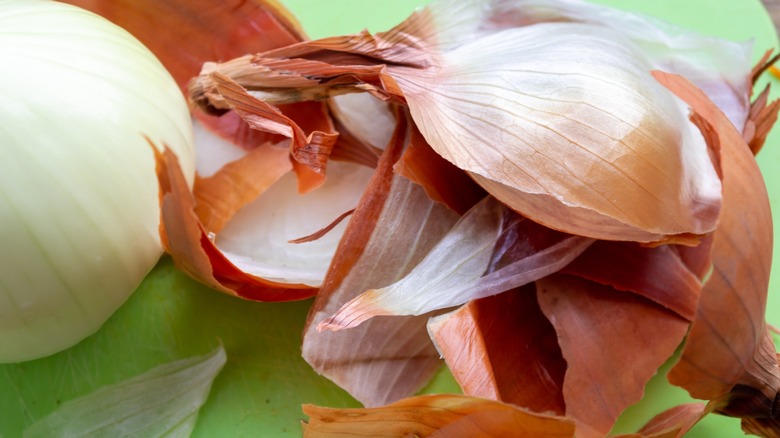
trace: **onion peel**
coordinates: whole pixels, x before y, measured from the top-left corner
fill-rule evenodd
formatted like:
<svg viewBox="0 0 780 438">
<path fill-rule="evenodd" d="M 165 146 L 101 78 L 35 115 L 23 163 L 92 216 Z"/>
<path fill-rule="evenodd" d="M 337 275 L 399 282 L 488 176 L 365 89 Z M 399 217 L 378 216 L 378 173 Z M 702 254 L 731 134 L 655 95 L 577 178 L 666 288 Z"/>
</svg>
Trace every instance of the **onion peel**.
<svg viewBox="0 0 780 438">
<path fill-rule="evenodd" d="M 616 291 L 610 287 L 569 276 L 559 274 L 547 277 L 537 282 L 537 294 L 540 308 L 555 329 L 567 367 L 563 382 L 563 395 L 566 405 L 566 415 L 577 422 L 578 436 L 595 437 L 607 435 L 621 411 L 642 398 L 645 385 L 661 366 L 673 353 L 687 332 L 689 322 L 639 296 Z"/>
<path fill-rule="evenodd" d="M 511 405 L 489 400 L 457 395 L 429 395 L 406 399 L 383 407 L 370 409 L 341 409 L 323 408 L 311 405 L 303 405 L 303 412 L 311 418 L 304 425 L 304 438 L 320 438 L 351 435 L 368 436 L 433 436 L 464 437 L 478 436 L 497 437 L 504 436 L 508 431 L 521 436 L 542 436 L 550 438 L 574 438 L 574 427 L 571 422 L 552 416 L 533 413 Z"/>
<path fill-rule="evenodd" d="M 469 175 L 445 160 L 431 148 L 417 128 L 413 126 L 409 144 L 402 157 L 395 166 L 395 172 L 422 186 L 433 200 L 442 203 L 462 215 L 484 198 L 487 193 L 469 177 Z"/>
<path fill-rule="evenodd" d="M 554 328 L 539 308 L 536 295 L 536 287 L 534 283 L 497 295 L 472 301 L 456 310 L 429 320 L 428 329 L 435 344 L 465 395 L 501 401 L 523 407 L 535 412 L 548 412 L 563 416 L 566 410 L 562 390 L 566 363 L 563 358 Z"/>
<path fill-rule="evenodd" d="M 194 209 L 204 229 L 211 233 L 218 233 L 234 214 L 242 207 L 256 198 L 282 176 L 293 169 L 287 148 L 269 144 L 264 144 L 249 152 L 242 158 L 229 163 L 224 166 L 214 174 L 208 177 L 197 177 L 193 189 L 193 193 L 195 198 Z"/>
<path fill-rule="evenodd" d="M 367 290 L 345 304 L 334 314 L 319 325 L 318 330 L 340 330 L 355 327 L 371 318 L 382 315 L 418 315 L 463 304 L 471 300 L 497 294 L 524 285 L 560 270 L 587 249 L 594 242 L 590 238 L 562 233 L 545 227 L 517 214 L 489 195 L 468 211 L 406 276 L 388 285 Z"/>
<path fill-rule="evenodd" d="M 296 161 L 307 166 L 315 172 L 324 174 L 328 157 L 336 142 L 337 134 L 332 132 L 314 131 L 307 135 L 299 125 L 292 119 L 283 114 L 280 110 L 263 101 L 252 96 L 239 84 L 221 73 L 215 73 L 213 77 L 218 92 L 245 121 L 254 129 L 260 130 L 282 135 L 291 139 L 291 154 Z"/>
<path fill-rule="evenodd" d="M 679 361 L 669 374 L 669 381 L 686 389 L 693 397 L 720 401 L 719 412 L 745 417 L 772 418 L 774 402 L 780 388 L 780 370 L 771 337 L 767 329 L 764 318 L 772 253 L 772 220 L 767 192 L 759 169 L 751 150 L 740 133 L 717 107 L 697 88 L 681 76 L 655 71 L 656 79 L 690 105 L 695 113 L 716 133 L 719 140 L 724 184 L 724 208 L 719 219 L 720 225 L 714 234 L 713 251 L 714 272 L 704 288 L 698 311 Z"/>
<path fill-rule="evenodd" d="M 687 434 L 693 426 L 712 411 L 714 407 L 712 403 L 688 403 L 673 407 L 659 414 L 654 417 L 636 433 L 619 435 L 614 438 L 680 438 Z"/>
<path fill-rule="evenodd" d="M 303 285 L 292 285 L 275 283 L 245 273 L 237 268 L 217 249 L 195 213 L 194 199 L 181 172 L 176 156 L 166 148 L 164 152 L 155 152 L 156 169 L 160 186 L 160 199 L 161 211 L 160 236 L 166 250 L 172 257 L 178 268 L 203 284 L 225 293 L 248 299 L 266 301 L 287 301 L 307 298 L 316 294 L 316 289 Z"/>
<path fill-rule="evenodd" d="M 754 155 L 758 154 L 765 143 L 771 129 L 777 121 L 780 104 L 779 100 L 768 102 L 770 90 L 770 86 L 768 83 L 764 90 L 759 95 L 752 104 L 743 132 L 743 137 L 748 144 Z"/>
<path fill-rule="evenodd" d="M 691 322 L 695 317 L 702 286 L 702 280 L 694 274 L 681 258 L 673 245 L 664 245 L 652 248 L 647 248 L 635 243 L 619 242 L 597 241 L 578 257 L 559 272 L 573 275 L 613 287 L 618 290 L 628 291 L 641 295 L 674 312 Z"/>
<path fill-rule="evenodd" d="M 412 397 L 383 407 L 342 409 L 303 405 L 303 413 L 310 418 L 301 424 L 306 438 L 327 438 L 351 435 L 362 436 L 393 436 L 470 437 L 474 436 L 503 437 L 510 431 L 513 435 L 553 438 L 575 437 L 575 428 L 572 421 L 563 417 L 537 413 L 506 403 L 462 395 L 449 395 L 444 394 Z M 681 438 L 695 424 L 712 410 L 711 406 L 698 403 L 691 403 L 672 408 L 659 414 L 648 422 L 638 433 L 617 436 L 616 438 Z"/>
<path fill-rule="evenodd" d="M 193 100 L 204 106 L 219 105 L 224 99 L 214 85 L 218 74 L 229 76 L 253 93 L 253 87 L 269 102 L 328 97 L 329 93 L 368 92 L 390 101 L 408 104 L 418 128 L 437 154 L 469 173 L 483 188 L 518 211 L 551 228 L 598 238 L 651 242 L 696 244 L 701 236 L 713 230 L 719 207 L 719 183 L 702 141 L 699 145 L 690 132 L 695 130 L 680 112 L 677 126 L 668 119 L 677 111 L 669 93 L 654 85 L 644 67 L 623 62 L 631 56 L 626 55 L 619 62 L 611 54 L 632 52 L 631 45 L 611 42 L 616 36 L 607 30 L 581 24 L 544 23 L 485 34 L 476 33 L 473 45 L 461 36 L 450 43 L 447 39 L 463 24 L 464 16 L 438 30 L 442 17 L 432 17 L 437 12 L 448 18 L 455 12 L 442 12 L 441 4 L 435 12 L 425 8 L 392 30 L 375 36 L 365 33 L 305 42 L 208 66 L 189 88 Z M 570 121 L 561 116 L 554 126 L 533 122 L 539 114 L 563 114 L 556 105 L 565 105 L 565 96 L 548 101 L 537 95 L 537 101 L 520 104 L 502 95 L 492 97 L 500 107 L 486 117 L 493 107 L 483 102 L 499 84 L 493 84 L 486 73 L 497 68 L 515 73 L 533 71 L 533 54 L 542 49 L 504 44 L 511 32 L 514 40 L 533 41 L 561 52 L 561 74 L 569 78 L 568 59 L 583 50 L 592 53 L 611 53 L 598 60 L 598 68 L 615 69 L 615 73 L 602 76 L 629 77 L 635 71 L 645 75 L 637 102 L 646 100 L 651 114 L 662 101 L 666 109 L 641 123 L 629 121 L 623 102 L 615 123 L 634 133 L 615 137 L 603 122 L 610 93 L 590 89 L 589 85 L 564 89 L 588 90 L 591 108 L 581 113 L 584 118 Z M 570 184 L 582 176 L 577 169 L 599 174 L 599 184 Z M 574 35 L 570 41 L 563 36 L 554 44 L 538 36 L 540 27 L 556 27 L 545 35 Z M 519 119 L 530 123 L 528 129 L 500 121 L 519 110 Z M 578 137 L 573 140 L 556 136 L 568 126 Z M 595 46 L 574 50 L 567 47 L 581 45 L 585 34 Z M 507 90 L 524 98 L 535 95 L 533 90 Z M 548 79 L 533 78 L 514 82 L 530 85 Z M 490 10 L 501 3 L 475 2 Z M 634 86 L 611 84 L 621 91 Z M 562 146 L 539 149 L 534 148 L 540 144 Z M 493 149 L 500 143 L 505 145 L 500 154 Z M 626 145 L 624 155 L 614 156 L 620 148 Z M 615 149 L 602 145 L 614 139 Z M 585 153 L 579 161 L 570 154 Z M 530 131 L 540 138 L 527 139 Z M 667 138 L 654 143 L 647 138 Z M 672 149 L 661 153 L 659 145 Z M 531 57 L 519 56 L 526 49 Z M 680 161 L 667 158 L 680 155 Z"/>
<path fill-rule="evenodd" d="M 408 139 L 408 125 L 403 113 L 399 111 L 399 121 L 392 141 L 381 157 L 375 174 L 351 218 L 322 286 L 309 312 L 303 336 L 303 357 L 316 371 L 334 381 L 365 405 L 378 406 L 406 397 L 420 390 L 442 363 L 426 332 L 426 317 L 377 318 L 355 329 L 338 333 L 317 331 L 316 327 L 320 320 L 331 314 L 360 291 L 394 280 L 406 274 L 457 219 L 457 215 L 447 208 L 430 200 L 421 187 L 393 173 L 393 166 L 401 156 Z"/>
</svg>

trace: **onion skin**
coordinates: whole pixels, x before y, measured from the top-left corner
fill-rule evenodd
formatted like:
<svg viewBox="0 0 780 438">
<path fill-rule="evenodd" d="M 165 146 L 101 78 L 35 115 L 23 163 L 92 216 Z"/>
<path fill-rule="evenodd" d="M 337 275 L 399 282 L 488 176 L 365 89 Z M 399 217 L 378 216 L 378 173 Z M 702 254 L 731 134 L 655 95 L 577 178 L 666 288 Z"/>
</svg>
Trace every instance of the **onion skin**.
<svg viewBox="0 0 780 438">
<path fill-rule="evenodd" d="M 96 331 L 131 294 L 162 254 L 159 232 L 159 199 L 153 151 L 149 144 L 166 145 L 177 154 L 190 185 L 194 176 L 192 129 L 187 106 L 177 84 L 152 53 L 127 32 L 88 11 L 46 0 L 37 1 L 9 0 L 0 5 L 0 55 L 3 61 L 0 89 L 0 142 L 3 152 L 0 169 L 0 241 L 5 249 L 0 254 L 0 362 L 17 362 L 47 356 L 71 346 Z"/>
</svg>

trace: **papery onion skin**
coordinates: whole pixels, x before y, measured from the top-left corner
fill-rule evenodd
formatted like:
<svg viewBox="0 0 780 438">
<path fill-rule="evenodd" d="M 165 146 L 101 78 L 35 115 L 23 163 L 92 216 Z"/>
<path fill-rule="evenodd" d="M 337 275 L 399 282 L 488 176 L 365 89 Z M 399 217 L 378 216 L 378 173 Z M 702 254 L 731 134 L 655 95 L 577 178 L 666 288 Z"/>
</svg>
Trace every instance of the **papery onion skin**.
<svg viewBox="0 0 780 438">
<path fill-rule="evenodd" d="M 0 89 L 0 143 L 3 149 L 0 172 L 0 240 L 5 248 L 0 257 L 0 362 L 16 362 L 42 357 L 69 347 L 97 330 L 134 290 L 162 254 L 159 232 L 158 187 L 151 144 L 166 145 L 178 154 L 190 184 L 194 173 L 191 124 L 187 106 L 174 80 L 150 51 L 125 31 L 92 13 L 56 2 L 11 0 L 0 4 L 0 55 L 3 59 Z"/>
<path fill-rule="evenodd" d="M 726 402 L 717 411 L 729 415 L 747 418 L 777 418 L 776 401 L 780 392 L 780 376 L 775 347 L 765 321 L 773 245 L 773 228 L 771 206 L 765 183 L 749 146 L 723 113 L 685 78 L 661 72 L 653 72 L 657 80 L 691 105 L 695 120 L 704 131 L 719 143 L 724 184 L 724 209 L 713 237 L 713 272 L 702 292 L 696 319 L 692 325 L 679 361 L 669 373 L 669 381 L 684 388 L 694 397 Z"/>
<path fill-rule="evenodd" d="M 599 239 L 697 245 L 699 237 L 714 230 L 720 206 L 720 183 L 700 135 L 686 117 L 687 109 L 667 91 L 655 84 L 648 71 L 673 58 L 675 67 L 688 61 L 670 55 L 676 45 L 669 45 L 650 57 L 638 42 L 613 29 L 588 23 L 548 22 L 526 25 L 527 20 L 511 21 L 497 28 L 491 13 L 514 2 L 498 0 L 442 1 L 422 9 L 388 32 L 373 35 L 368 32 L 301 43 L 220 63 L 207 63 L 198 78 L 189 83 L 191 101 L 207 110 L 232 108 L 233 81 L 273 105 L 361 91 L 408 106 L 419 131 L 437 154 L 472 176 L 482 188 L 523 215 L 552 229 Z M 728 78 L 748 77 L 750 69 L 745 48 L 723 43 L 733 52 L 729 62 L 737 66 Z M 720 43 L 690 35 L 688 39 L 712 53 Z M 703 84 L 718 90 L 732 86 L 704 75 Z M 696 73 L 707 68 L 696 61 L 689 69 Z M 734 105 L 740 118 L 744 119 L 745 105 Z M 741 80 L 736 90 L 749 81 Z"/>
<path fill-rule="evenodd" d="M 353 214 L 333 259 L 331 266 L 310 310 L 304 330 L 302 355 L 315 371 L 335 382 L 366 406 L 380 406 L 410 395 L 420 390 L 440 365 L 439 357 L 427 334 L 424 318 L 376 318 L 360 327 L 339 333 L 321 332 L 316 329 L 318 323 L 360 292 L 379 284 L 386 284 L 407 274 L 457 220 L 457 215 L 442 205 L 433 202 L 419 186 L 393 172 L 393 166 L 401 156 L 408 137 L 406 117 L 400 117 L 392 140 L 379 161 L 376 172 Z"/>
</svg>

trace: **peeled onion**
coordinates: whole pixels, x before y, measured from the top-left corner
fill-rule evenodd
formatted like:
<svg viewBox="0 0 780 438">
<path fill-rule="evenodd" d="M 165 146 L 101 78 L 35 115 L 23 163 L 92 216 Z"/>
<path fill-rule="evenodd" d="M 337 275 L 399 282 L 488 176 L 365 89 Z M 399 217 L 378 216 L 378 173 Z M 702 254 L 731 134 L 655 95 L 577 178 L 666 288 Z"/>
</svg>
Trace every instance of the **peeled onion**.
<svg viewBox="0 0 780 438">
<path fill-rule="evenodd" d="M 177 85 L 153 54 L 131 35 L 103 18 L 78 8 L 46 0 L 7 0 L 0 4 L 0 128 L 0 242 L 4 248 L 0 256 L 0 362 L 14 362 L 43 357 L 73 345 L 97 330 L 134 290 L 163 253 L 158 228 L 160 219 L 158 190 L 152 144 L 169 146 L 177 155 L 190 182 L 194 174 L 192 130 L 188 109 Z"/>
</svg>

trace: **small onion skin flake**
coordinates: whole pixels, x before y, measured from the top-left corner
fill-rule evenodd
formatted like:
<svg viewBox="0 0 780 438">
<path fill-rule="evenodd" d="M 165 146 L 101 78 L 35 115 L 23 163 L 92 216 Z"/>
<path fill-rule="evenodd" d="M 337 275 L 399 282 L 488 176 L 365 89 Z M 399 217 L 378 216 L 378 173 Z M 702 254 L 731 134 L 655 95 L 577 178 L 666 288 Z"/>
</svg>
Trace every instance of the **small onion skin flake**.
<svg viewBox="0 0 780 438">
<path fill-rule="evenodd" d="M 0 4 L 0 55 L 4 60 L 0 91 L 0 142 L 3 152 L 0 167 L 0 239 L 5 249 L 0 257 L 0 362 L 16 362 L 42 357 L 67 348 L 96 331 L 130 295 L 163 254 L 158 232 L 159 216 L 158 191 L 153 154 L 147 139 L 167 146 L 178 155 L 187 184 L 191 185 L 194 173 L 191 123 L 186 104 L 175 82 L 159 61 L 129 33 L 97 16 L 80 9 L 50 1 L 6 1 Z"/>
</svg>

